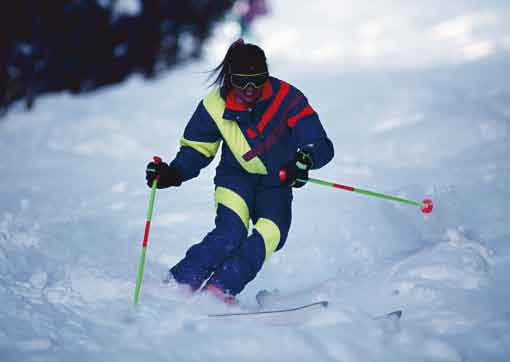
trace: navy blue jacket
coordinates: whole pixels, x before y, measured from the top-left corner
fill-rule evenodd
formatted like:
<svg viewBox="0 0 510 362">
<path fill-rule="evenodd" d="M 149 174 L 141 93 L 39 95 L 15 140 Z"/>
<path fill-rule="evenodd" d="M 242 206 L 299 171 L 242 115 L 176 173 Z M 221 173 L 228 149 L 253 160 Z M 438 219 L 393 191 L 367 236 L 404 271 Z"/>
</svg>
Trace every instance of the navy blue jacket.
<svg viewBox="0 0 510 362">
<path fill-rule="evenodd" d="M 185 181 L 198 176 L 199 172 L 211 162 L 222 143 L 221 159 L 217 169 L 217 175 L 233 173 L 247 173 L 260 176 L 261 183 L 267 185 L 276 185 L 280 183 L 278 176 L 279 170 L 295 157 L 297 151 L 302 150 L 310 154 L 313 161 L 312 169 L 321 168 L 333 158 L 334 152 L 333 146 L 324 129 L 315 110 L 309 105 L 306 97 L 295 87 L 271 76 L 264 86 L 261 97 L 254 108 L 250 109 L 237 99 L 233 91 L 226 95 L 223 88 L 213 90 L 201 101 L 187 125 L 180 142 L 182 146 L 171 165 L 179 169 Z"/>
</svg>

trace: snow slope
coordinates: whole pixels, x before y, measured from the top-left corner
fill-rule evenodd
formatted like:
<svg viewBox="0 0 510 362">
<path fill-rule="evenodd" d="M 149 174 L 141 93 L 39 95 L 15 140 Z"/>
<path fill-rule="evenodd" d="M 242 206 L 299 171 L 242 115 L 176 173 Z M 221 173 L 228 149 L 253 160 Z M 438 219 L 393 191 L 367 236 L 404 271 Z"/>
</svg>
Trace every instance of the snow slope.
<svg viewBox="0 0 510 362">
<path fill-rule="evenodd" d="M 227 38 L 220 32 L 212 43 L 208 60 L 181 68 L 159 80 L 146 83 L 135 77 L 121 86 L 78 98 L 65 94 L 43 97 L 31 114 L 15 110 L 0 122 L 0 304 L 0 361 L 12 361 L 214 361 L 507 361 L 510 350 L 510 314 L 507 270 L 510 266 L 509 193 L 510 173 L 510 86 L 505 78 L 510 63 L 503 36 L 509 32 L 495 17 L 505 4 L 489 0 L 484 18 L 459 14 L 449 7 L 434 34 L 455 37 L 464 31 L 464 42 L 481 33 L 499 45 L 491 51 L 459 59 L 437 51 L 427 61 L 425 50 L 418 66 L 395 50 L 392 62 L 384 51 L 365 64 L 344 62 L 343 50 L 324 52 L 328 57 L 289 66 L 289 55 L 261 36 L 271 50 L 274 73 L 303 89 L 319 114 L 337 149 L 333 163 L 314 173 L 315 177 L 417 200 L 428 197 L 435 201 L 434 213 L 424 217 L 417 208 L 312 185 L 295 192 L 294 221 L 286 247 L 273 257 L 240 296 L 241 303 L 252 306 L 257 290 L 279 288 L 289 304 L 329 298 L 331 307 L 305 323 L 276 326 L 248 321 L 207 320 L 202 313 L 225 308 L 206 298 L 185 299 L 158 283 L 168 266 L 178 261 L 190 244 L 199 241 L 213 225 L 213 165 L 182 187 L 157 193 L 139 309 L 133 311 L 132 299 L 149 193 L 144 181 L 144 166 L 155 153 L 168 160 L 174 156 L 183 128 L 205 91 L 203 72 L 217 63 L 217 48 L 223 49 Z M 381 323 L 370 318 L 399 307 L 405 311 L 401 324 Z M 383 34 L 390 11 L 377 6 L 379 30 L 368 27 L 368 35 Z M 422 27 L 433 19 L 429 12 L 406 6 Z M 259 25 L 263 28 L 283 19 L 278 7 L 291 6 L 286 0 L 275 7 L 275 18 Z M 454 2 L 469 14 L 480 14 L 465 1 Z M 353 5 L 353 16 L 366 16 L 367 8 Z M 332 2 L 322 1 L 318 2 L 319 18 Z M 401 34 L 389 26 L 389 37 Z M 292 41 L 292 24 L 287 25 L 288 36 Z"/>
</svg>

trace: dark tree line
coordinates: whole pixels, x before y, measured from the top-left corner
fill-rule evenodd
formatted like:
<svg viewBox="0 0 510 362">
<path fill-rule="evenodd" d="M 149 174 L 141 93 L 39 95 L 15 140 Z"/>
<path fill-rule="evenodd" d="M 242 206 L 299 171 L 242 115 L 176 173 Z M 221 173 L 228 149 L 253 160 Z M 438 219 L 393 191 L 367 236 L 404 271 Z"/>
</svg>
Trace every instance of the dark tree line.
<svg viewBox="0 0 510 362">
<path fill-rule="evenodd" d="M 132 73 L 140 73 L 149 78 L 188 59 L 199 57 L 204 40 L 208 37 L 212 27 L 231 7 L 236 0 L 139 0 L 139 9 L 131 14 L 116 11 L 117 0 L 13 0 L 3 5 L 0 14 L 0 114 L 5 112 L 10 104 L 18 100 L 23 100 L 29 110 L 33 105 L 37 94 L 66 90 L 76 93 L 91 91 L 102 86 L 119 82 Z"/>
</svg>

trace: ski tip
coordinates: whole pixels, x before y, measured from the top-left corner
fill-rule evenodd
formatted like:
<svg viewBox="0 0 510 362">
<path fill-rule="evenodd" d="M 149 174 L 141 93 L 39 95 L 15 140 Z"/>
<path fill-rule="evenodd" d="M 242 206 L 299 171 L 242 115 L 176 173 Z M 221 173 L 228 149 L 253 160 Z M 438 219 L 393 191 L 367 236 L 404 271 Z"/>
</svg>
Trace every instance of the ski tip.
<svg viewBox="0 0 510 362">
<path fill-rule="evenodd" d="M 403 313 L 402 310 L 398 310 L 393 312 L 392 312 L 388 314 L 388 317 L 394 317 L 398 319 L 401 319 Z"/>
<path fill-rule="evenodd" d="M 403 313 L 402 310 L 395 310 L 395 311 L 382 315 L 375 317 L 374 317 L 371 319 L 378 320 L 400 320 L 402 316 Z"/>
<path fill-rule="evenodd" d="M 327 308 L 328 308 L 329 304 L 329 302 L 327 301 L 323 301 L 319 302 L 322 307 Z"/>
</svg>

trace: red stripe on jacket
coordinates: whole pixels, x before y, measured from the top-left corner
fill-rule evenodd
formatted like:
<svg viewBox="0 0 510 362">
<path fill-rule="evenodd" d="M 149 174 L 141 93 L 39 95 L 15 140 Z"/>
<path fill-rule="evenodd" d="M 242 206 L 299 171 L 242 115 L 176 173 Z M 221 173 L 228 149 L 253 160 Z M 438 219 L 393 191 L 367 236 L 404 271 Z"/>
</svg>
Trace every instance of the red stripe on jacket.
<svg viewBox="0 0 510 362">
<path fill-rule="evenodd" d="M 286 82 L 280 81 L 280 88 L 275 97 L 275 99 L 262 116 L 261 121 L 257 125 L 257 129 L 261 134 L 268 123 L 273 117 L 276 113 L 290 89 L 290 85 Z"/>
<path fill-rule="evenodd" d="M 304 109 L 297 114 L 293 116 L 288 119 L 287 123 L 290 128 L 294 128 L 299 120 L 304 117 L 311 115 L 315 112 L 311 106 L 307 105 Z"/>
<path fill-rule="evenodd" d="M 253 129 L 249 128 L 247 128 L 247 134 L 250 139 L 256 138 L 257 134 Z"/>
<path fill-rule="evenodd" d="M 303 95 L 298 94 L 287 106 L 282 113 L 281 117 L 279 122 L 273 130 L 271 134 L 266 138 L 264 142 L 259 144 L 254 148 L 250 149 L 250 150 L 242 156 L 245 161 L 249 161 L 255 157 L 265 152 L 270 149 L 273 145 L 277 143 L 278 139 L 286 128 L 288 127 L 287 118 L 288 112 L 292 109 L 303 99 Z"/>
</svg>

